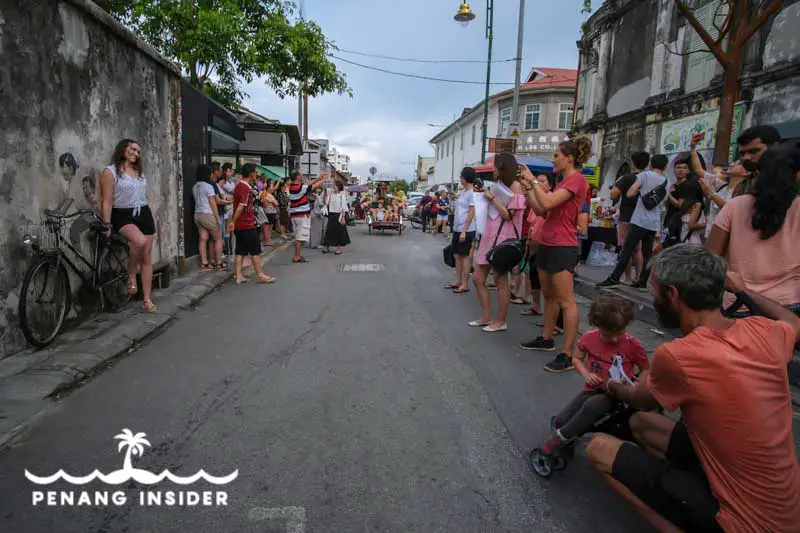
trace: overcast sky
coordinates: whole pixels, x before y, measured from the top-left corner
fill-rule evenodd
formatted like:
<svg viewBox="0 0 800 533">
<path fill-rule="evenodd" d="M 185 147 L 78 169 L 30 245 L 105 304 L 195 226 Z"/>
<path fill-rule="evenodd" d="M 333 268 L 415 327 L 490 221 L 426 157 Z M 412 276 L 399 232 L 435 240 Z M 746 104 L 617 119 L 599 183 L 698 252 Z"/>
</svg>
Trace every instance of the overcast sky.
<svg viewBox="0 0 800 533">
<path fill-rule="evenodd" d="M 479 82 L 471 85 L 412 79 L 369 70 L 334 59 L 354 91 L 354 97 L 327 95 L 309 102 L 309 129 L 311 138 L 325 138 L 351 156 L 354 175 L 366 175 L 369 167 L 375 165 L 380 174 L 412 179 L 417 155 L 432 156 L 433 151 L 428 141 L 438 130 L 426 124 L 448 124 L 465 108 L 476 104 L 483 98 L 486 67 L 487 42 L 485 38 L 486 0 L 472 0 L 471 6 L 477 17 L 466 29 L 453 20 L 461 0 L 306 0 L 306 16 L 319 24 L 327 37 L 343 50 L 416 59 L 443 60 L 450 59 L 483 60 L 474 64 L 423 64 L 366 57 L 339 51 L 337 56 L 357 63 L 410 74 Z M 545 67 L 577 68 L 577 41 L 584 16 L 580 14 L 581 0 L 537 0 L 526 2 L 522 77 L 534 66 Z M 493 57 L 496 61 L 515 58 L 519 1 L 514 0 L 495 0 L 495 33 Z M 297 125 L 298 107 L 296 99 L 282 100 L 262 84 L 255 83 L 246 87 L 246 106 L 263 115 Z M 492 92 L 512 87 L 514 79 L 514 61 L 492 64 L 492 81 L 511 84 L 492 86 Z"/>
</svg>

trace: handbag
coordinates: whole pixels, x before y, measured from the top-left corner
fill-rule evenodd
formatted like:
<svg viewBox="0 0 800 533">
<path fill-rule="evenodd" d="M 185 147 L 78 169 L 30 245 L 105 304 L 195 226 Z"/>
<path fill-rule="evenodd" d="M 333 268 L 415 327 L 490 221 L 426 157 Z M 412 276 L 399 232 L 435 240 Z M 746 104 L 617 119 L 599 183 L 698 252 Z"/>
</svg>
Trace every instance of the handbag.
<svg viewBox="0 0 800 533">
<path fill-rule="evenodd" d="M 663 183 L 650 191 L 641 197 L 642 202 L 646 210 L 651 210 L 659 206 L 666 196 L 667 190 L 667 185 L 668 181 L 665 179 Z"/>
<path fill-rule="evenodd" d="M 455 257 L 453 251 L 452 244 L 448 244 L 443 250 L 443 259 L 445 264 L 453 269 L 456 265 Z"/>
<path fill-rule="evenodd" d="M 268 218 L 265 211 L 263 207 L 256 205 L 254 211 L 256 225 L 262 226 L 268 223 Z"/>
<path fill-rule="evenodd" d="M 519 266 L 523 259 L 527 262 L 525 248 L 525 244 L 520 238 L 516 226 L 512 221 L 516 237 L 507 239 L 498 244 L 497 241 L 505 223 L 505 219 L 503 219 L 499 228 L 492 247 L 489 251 L 486 256 L 487 261 L 497 273 L 504 274 L 510 272 L 514 267 Z M 524 263 L 519 270 L 524 269 Z"/>
</svg>

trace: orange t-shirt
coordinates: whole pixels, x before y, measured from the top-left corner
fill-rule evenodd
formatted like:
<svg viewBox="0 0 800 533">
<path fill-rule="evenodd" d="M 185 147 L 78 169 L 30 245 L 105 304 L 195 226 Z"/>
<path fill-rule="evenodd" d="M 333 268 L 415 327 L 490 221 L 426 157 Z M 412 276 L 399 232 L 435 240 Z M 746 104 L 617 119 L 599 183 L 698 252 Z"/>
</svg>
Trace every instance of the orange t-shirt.
<svg viewBox="0 0 800 533">
<path fill-rule="evenodd" d="M 759 317 L 737 320 L 728 330 L 720 331 L 701 326 L 685 337 L 660 346 L 654 354 L 647 386 L 659 404 L 670 412 L 680 409 L 694 448 L 720 506 L 717 521 L 726 532 L 800 532 L 800 472 L 792 432 L 792 409 L 787 374 L 787 364 L 791 360 L 796 334 L 788 324 Z"/>
</svg>

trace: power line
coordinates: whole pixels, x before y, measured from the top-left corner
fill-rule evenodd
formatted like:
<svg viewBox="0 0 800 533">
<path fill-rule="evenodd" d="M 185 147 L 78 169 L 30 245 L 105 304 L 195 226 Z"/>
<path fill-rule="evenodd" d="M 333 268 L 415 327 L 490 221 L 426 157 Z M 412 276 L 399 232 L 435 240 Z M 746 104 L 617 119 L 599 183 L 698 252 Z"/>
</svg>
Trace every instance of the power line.
<svg viewBox="0 0 800 533">
<path fill-rule="evenodd" d="M 468 84 L 485 85 L 485 82 L 478 81 L 458 80 L 439 78 L 406 73 L 398 72 L 379 68 L 354 62 L 334 55 L 329 56 L 331 57 L 349 64 L 367 69 L 403 77 L 433 81 L 445 82 L 449 83 Z M 515 83 L 491 82 L 490 85 L 513 85 Z"/>
<path fill-rule="evenodd" d="M 487 61 L 477 60 L 437 60 L 423 59 L 403 58 L 399 57 L 375 54 L 361 52 L 343 49 L 338 49 L 339 52 L 375 58 L 385 59 L 397 61 L 434 64 L 452 63 L 469 64 L 485 64 Z M 514 59 L 495 60 L 491 63 L 503 63 L 516 61 L 515 57 Z"/>
</svg>

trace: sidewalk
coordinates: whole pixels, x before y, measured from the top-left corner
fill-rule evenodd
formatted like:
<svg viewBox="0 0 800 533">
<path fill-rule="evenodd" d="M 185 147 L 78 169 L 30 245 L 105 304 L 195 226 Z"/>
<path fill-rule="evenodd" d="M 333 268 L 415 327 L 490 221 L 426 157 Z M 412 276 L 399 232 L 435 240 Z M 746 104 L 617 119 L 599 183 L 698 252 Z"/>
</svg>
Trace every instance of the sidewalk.
<svg viewBox="0 0 800 533">
<path fill-rule="evenodd" d="M 154 292 L 154 300 L 159 310 L 155 313 L 146 313 L 141 310 L 141 302 L 134 302 L 118 313 L 104 313 L 94 316 L 78 326 L 62 334 L 47 348 L 41 350 L 27 349 L 0 360 L 0 450 L 53 405 L 51 401 L 70 389 L 79 386 L 112 364 L 117 359 L 133 352 L 144 342 L 170 325 L 180 312 L 190 308 L 233 277 L 232 269 L 225 272 L 192 272 L 172 280 L 168 288 Z M 265 261 L 291 245 L 292 240 L 273 248 L 266 249 L 262 256 Z"/>
</svg>

